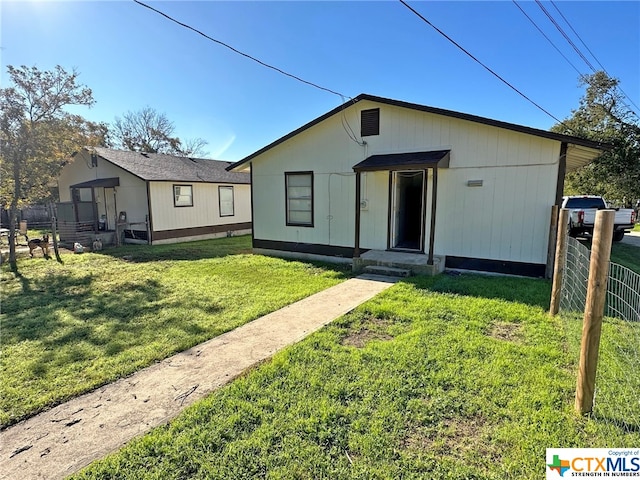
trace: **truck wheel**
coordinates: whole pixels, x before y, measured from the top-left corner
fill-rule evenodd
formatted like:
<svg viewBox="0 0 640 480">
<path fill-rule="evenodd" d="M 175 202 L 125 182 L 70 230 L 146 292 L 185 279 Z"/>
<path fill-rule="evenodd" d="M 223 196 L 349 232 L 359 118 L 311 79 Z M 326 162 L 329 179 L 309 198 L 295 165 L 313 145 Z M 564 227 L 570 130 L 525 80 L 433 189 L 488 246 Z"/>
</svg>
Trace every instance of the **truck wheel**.
<svg viewBox="0 0 640 480">
<path fill-rule="evenodd" d="M 617 230 L 619 231 L 614 231 L 613 236 L 613 241 L 618 242 L 620 242 L 623 238 L 625 233 L 624 230 Z"/>
</svg>

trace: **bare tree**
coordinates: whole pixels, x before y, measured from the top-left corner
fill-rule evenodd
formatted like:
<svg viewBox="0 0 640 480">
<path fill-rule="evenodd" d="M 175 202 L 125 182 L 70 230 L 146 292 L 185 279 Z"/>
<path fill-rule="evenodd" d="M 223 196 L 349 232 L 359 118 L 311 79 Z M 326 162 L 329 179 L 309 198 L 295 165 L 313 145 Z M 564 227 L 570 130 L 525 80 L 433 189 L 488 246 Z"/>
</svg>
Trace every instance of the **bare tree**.
<svg viewBox="0 0 640 480">
<path fill-rule="evenodd" d="M 163 153 L 188 156 L 204 155 L 203 147 L 208 143 L 200 138 L 182 140 L 174 135 L 175 125 L 166 115 L 148 106 L 138 111 L 125 113 L 122 117 L 116 117 L 112 127 L 112 136 L 116 146 L 127 150 L 151 153 Z"/>
<path fill-rule="evenodd" d="M 182 143 L 180 149 L 182 155 L 186 156 L 195 157 L 202 157 L 208 155 L 208 152 L 203 149 L 209 143 L 201 138 L 190 138 L 180 142 Z"/>
</svg>

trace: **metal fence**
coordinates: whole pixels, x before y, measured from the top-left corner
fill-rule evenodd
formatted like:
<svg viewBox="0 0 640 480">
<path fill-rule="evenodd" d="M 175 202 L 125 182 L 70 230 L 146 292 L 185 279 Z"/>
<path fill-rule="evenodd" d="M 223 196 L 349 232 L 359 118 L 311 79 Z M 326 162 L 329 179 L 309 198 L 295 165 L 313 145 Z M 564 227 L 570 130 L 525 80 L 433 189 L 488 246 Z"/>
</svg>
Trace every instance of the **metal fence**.
<svg viewBox="0 0 640 480">
<path fill-rule="evenodd" d="M 636 322 L 640 322 L 640 275 L 626 267 L 615 263 L 610 263 L 607 285 L 607 297 L 605 309 L 605 316 Z M 566 265 L 561 292 L 560 309 L 569 312 L 583 312 L 585 307 L 590 260 L 590 250 L 576 239 L 568 237 Z"/>
<path fill-rule="evenodd" d="M 609 274 L 607 285 L 607 299 L 605 309 L 605 316 L 614 317 L 629 321 L 640 322 L 640 275 L 626 267 L 615 263 L 610 263 Z"/>
<path fill-rule="evenodd" d="M 584 312 L 589 272 L 590 250 L 573 237 L 568 237 L 567 242 L 566 265 L 562 283 L 560 301 L 560 310 L 568 312 Z"/>
<path fill-rule="evenodd" d="M 640 275 L 621 265 L 610 263 L 602 334 L 600 338 L 599 358 L 595 382 L 595 391 L 590 428 L 603 431 L 612 440 L 607 446 L 624 447 L 628 441 L 635 442 L 640 428 L 640 402 L 638 394 L 640 390 Z M 590 259 L 590 250 L 574 238 L 568 238 L 566 265 L 560 295 L 560 309 L 565 312 L 563 325 L 567 336 L 567 348 L 575 359 L 580 353 L 580 340 L 582 332 L 582 313 L 585 308 Z"/>
</svg>

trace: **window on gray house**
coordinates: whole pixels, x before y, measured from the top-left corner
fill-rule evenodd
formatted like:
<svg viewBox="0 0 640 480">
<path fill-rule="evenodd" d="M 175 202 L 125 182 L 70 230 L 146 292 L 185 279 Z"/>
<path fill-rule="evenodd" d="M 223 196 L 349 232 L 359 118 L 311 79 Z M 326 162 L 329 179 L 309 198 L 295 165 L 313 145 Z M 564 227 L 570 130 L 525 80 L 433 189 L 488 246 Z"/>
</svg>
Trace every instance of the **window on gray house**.
<svg viewBox="0 0 640 480">
<path fill-rule="evenodd" d="M 193 206 L 193 196 L 192 185 L 173 185 L 174 193 L 174 207 L 189 207 Z"/>
<path fill-rule="evenodd" d="M 309 226 L 313 227 L 313 172 L 285 172 L 286 208 L 286 225 L 291 226 Z"/>
<path fill-rule="evenodd" d="M 368 136 L 379 135 L 380 129 L 380 111 L 379 107 L 374 109 L 362 110 L 361 113 L 361 137 Z"/>
<path fill-rule="evenodd" d="M 234 216 L 234 193 L 233 186 L 218 186 L 219 196 L 219 211 L 221 217 Z"/>
</svg>

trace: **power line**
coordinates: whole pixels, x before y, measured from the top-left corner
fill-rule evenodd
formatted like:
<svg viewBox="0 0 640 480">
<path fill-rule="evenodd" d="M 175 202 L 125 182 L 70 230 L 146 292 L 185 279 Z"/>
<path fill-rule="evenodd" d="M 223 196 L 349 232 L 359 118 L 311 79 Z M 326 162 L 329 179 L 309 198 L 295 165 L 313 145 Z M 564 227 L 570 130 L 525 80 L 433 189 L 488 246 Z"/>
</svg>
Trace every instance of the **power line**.
<svg viewBox="0 0 640 480">
<path fill-rule="evenodd" d="M 516 6 L 522 13 L 534 26 L 544 37 L 554 48 L 577 73 L 581 78 L 583 75 L 578 69 L 562 52 L 534 21 L 523 9 L 517 2 L 516 0 L 512 0 Z"/>
<path fill-rule="evenodd" d="M 437 27 L 403 0 L 398 1 L 411 11 L 423 21 L 436 30 L 441 35 L 475 61 L 506 85 L 540 110 L 552 118 L 557 122 L 563 125 L 571 130 L 571 129 L 560 120 L 548 111 L 534 101 L 498 74 L 493 70 L 478 59 L 472 54 L 458 43 Z"/>
<path fill-rule="evenodd" d="M 343 109 L 342 116 L 343 114 L 342 122 L 343 128 L 351 140 L 360 145 L 365 144 L 357 139 L 347 120 L 344 116 L 344 105 L 346 104 L 345 97 L 353 101 L 353 98 L 317 84 L 303 79 L 295 75 L 260 60 L 229 45 L 206 34 L 199 30 L 172 17 L 167 14 L 148 5 L 138 0 L 132 0 L 136 3 L 159 14 L 169 20 L 179 25 L 200 35 L 209 40 L 253 61 L 265 67 L 273 70 L 281 74 L 318 89 L 339 96 L 341 99 Z"/>
<path fill-rule="evenodd" d="M 604 66 L 600 62 L 575 30 L 567 19 L 559 9 L 557 5 L 551 0 L 551 3 L 572 31 L 595 60 L 602 69 L 605 70 Z"/>
<path fill-rule="evenodd" d="M 568 20 L 562 13 L 559 8 L 553 0 L 549 0 L 556 10 L 558 12 L 565 22 L 587 50 L 606 74 L 609 78 L 613 78 L 607 71 L 603 65 L 587 45 Z M 620 91 L 631 103 L 636 109 L 640 110 L 640 107 L 638 107 L 630 96 L 618 85 L 617 87 Z M 635 112 L 631 111 L 634 115 L 638 116 Z"/>
<path fill-rule="evenodd" d="M 594 73 L 596 70 L 594 66 L 590 62 L 582 52 L 574 43 L 571 39 L 544 6 L 540 0 L 535 0 L 538 6 L 553 24 L 556 28 L 577 53 Z"/>
<path fill-rule="evenodd" d="M 273 70 L 281 74 L 313 87 L 330 93 L 339 96 L 343 101 L 345 97 L 352 98 L 348 96 L 306 80 L 272 65 L 266 63 L 227 44 L 208 35 L 199 30 L 172 17 L 138 0 L 132 0 L 136 3 L 146 8 L 151 10 L 173 22 L 202 36 L 207 39 L 251 60 L 265 67 Z"/>
<path fill-rule="evenodd" d="M 512 0 L 513 2 L 523 14 L 536 28 L 544 37 L 578 74 L 581 79 L 584 79 L 586 76 L 578 70 L 576 66 L 567 58 L 553 42 L 542 30 L 535 22 L 523 9 L 517 2 L 516 0 Z M 552 0 L 551 2 L 574 33 L 586 48 L 602 69 L 609 78 L 613 78 L 606 70 L 604 67 L 578 34 Z M 638 109 L 637 105 L 633 101 L 619 85 L 614 86 Z M 625 102 L 621 98 L 621 102 L 634 116 L 639 117 L 634 110 Z"/>
</svg>

